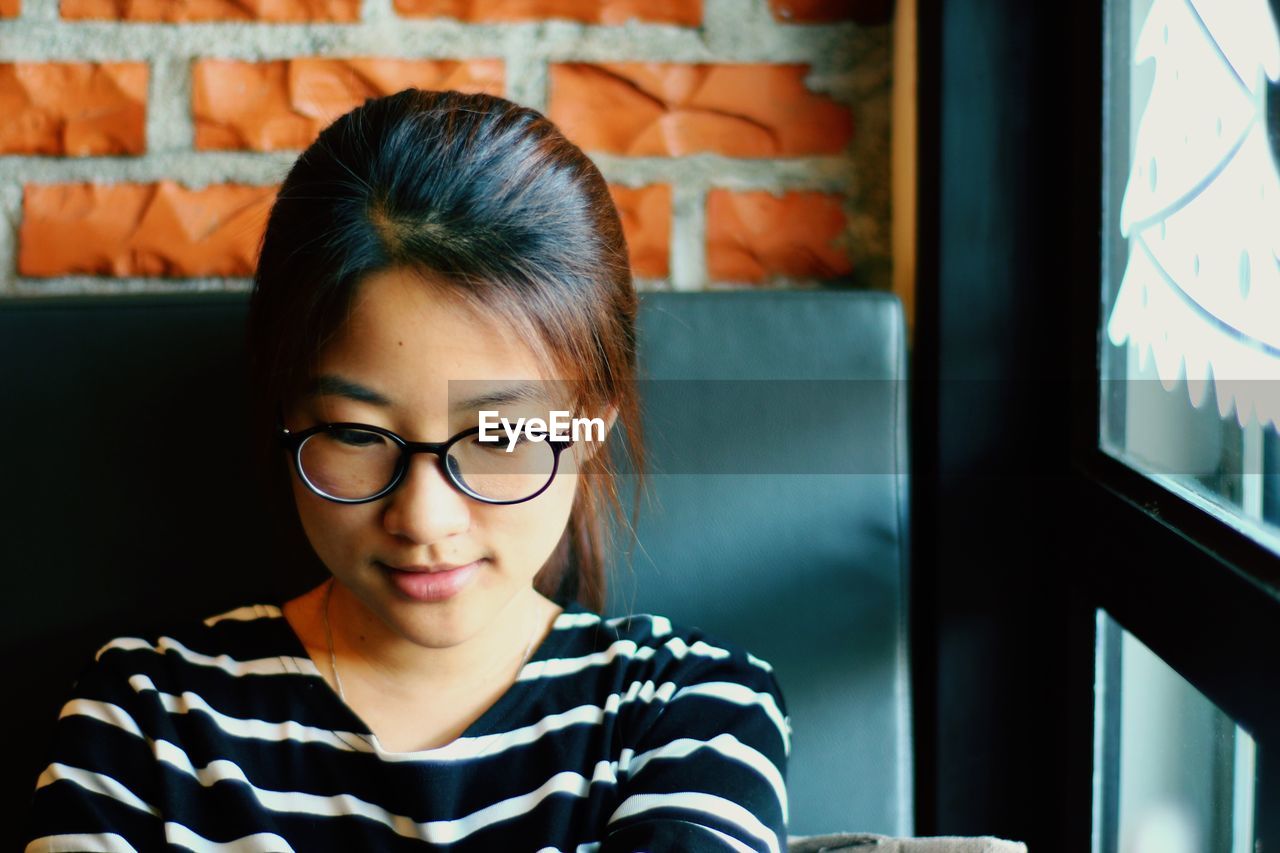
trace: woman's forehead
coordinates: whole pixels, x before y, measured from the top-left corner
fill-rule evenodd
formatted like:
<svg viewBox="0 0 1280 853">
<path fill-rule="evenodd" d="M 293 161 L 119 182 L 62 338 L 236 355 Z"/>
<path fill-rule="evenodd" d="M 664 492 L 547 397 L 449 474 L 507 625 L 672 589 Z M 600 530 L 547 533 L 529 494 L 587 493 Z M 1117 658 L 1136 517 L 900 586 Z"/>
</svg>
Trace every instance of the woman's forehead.
<svg viewBox="0 0 1280 853">
<path fill-rule="evenodd" d="M 450 414 L 499 408 L 558 406 L 577 399 L 577 383 L 558 380 L 487 379 L 483 380 L 447 380 L 446 397 Z M 345 400 L 387 410 L 408 409 L 420 402 L 418 393 L 407 397 L 397 397 L 395 392 L 343 374 L 326 372 L 313 376 L 301 392 L 305 398 L 319 400 Z"/>
<path fill-rule="evenodd" d="M 544 341 L 530 328 L 516 330 L 510 321 L 468 302 L 447 284 L 426 279 L 418 272 L 392 269 L 372 275 L 361 281 L 345 321 L 308 367 L 305 381 L 297 389 L 302 399 L 323 413 L 350 411 L 350 402 L 412 419 L 462 416 L 485 409 L 529 413 L 581 408 L 590 397 L 578 394 L 580 370 L 550 357 Z"/>
<path fill-rule="evenodd" d="M 442 285 L 429 284 L 418 274 L 400 270 L 388 270 L 369 277 L 361 284 L 348 315 L 333 342 L 321 355 L 321 361 L 359 361 L 393 369 L 398 366 L 433 368 L 432 373 L 447 372 L 450 379 L 518 378 L 549 378 L 552 370 L 541 343 L 492 312 L 484 312 Z"/>
</svg>

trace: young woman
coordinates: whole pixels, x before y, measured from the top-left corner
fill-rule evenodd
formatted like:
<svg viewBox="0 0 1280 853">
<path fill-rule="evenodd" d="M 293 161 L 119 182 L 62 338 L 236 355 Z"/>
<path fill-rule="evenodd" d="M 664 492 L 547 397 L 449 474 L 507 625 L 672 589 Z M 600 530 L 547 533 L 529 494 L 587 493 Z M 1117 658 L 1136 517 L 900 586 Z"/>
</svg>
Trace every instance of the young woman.
<svg viewBox="0 0 1280 853">
<path fill-rule="evenodd" d="M 410 89 L 366 103 L 328 127 L 292 167 L 269 217 L 251 301 L 248 342 L 257 419 L 307 541 L 331 577 L 291 601 L 242 607 L 159 636 L 117 638 L 101 648 L 60 715 L 54 753 L 36 788 L 26 850 L 335 850 L 624 851 L 779 850 L 785 847 L 785 770 L 790 734 L 783 697 L 768 664 L 740 648 L 652 614 L 602 619 L 609 511 L 622 521 L 611 443 L 621 431 L 637 470 L 642 457 L 634 372 L 636 299 L 618 215 L 597 167 L 541 114 L 497 97 Z M 559 412 L 595 419 L 599 429 L 569 436 L 536 429 L 483 442 L 482 411 L 514 424 Z"/>
</svg>

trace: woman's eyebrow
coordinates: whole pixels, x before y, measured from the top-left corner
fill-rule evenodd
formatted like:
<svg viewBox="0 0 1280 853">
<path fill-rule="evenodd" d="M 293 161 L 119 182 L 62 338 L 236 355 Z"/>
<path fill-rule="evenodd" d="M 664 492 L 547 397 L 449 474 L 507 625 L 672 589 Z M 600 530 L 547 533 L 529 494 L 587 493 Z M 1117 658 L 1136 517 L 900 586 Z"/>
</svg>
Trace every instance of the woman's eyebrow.
<svg viewBox="0 0 1280 853">
<path fill-rule="evenodd" d="M 528 402 L 547 403 L 548 400 L 541 383 L 521 383 L 479 394 L 453 404 L 450 410 L 455 412 L 466 411 L 519 402 Z"/>
<path fill-rule="evenodd" d="M 329 395 L 345 397 L 352 400 L 381 407 L 391 407 L 393 404 L 391 400 L 382 394 L 353 381 L 334 374 L 323 374 L 313 379 L 306 389 L 305 394 L 309 396 L 324 396 Z"/>
<path fill-rule="evenodd" d="M 484 392 L 454 403 L 450 409 L 455 412 L 522 402 L 548 402 L 541 383 L 526 382 Z M 394 402 L 381 393 L 356 382 L 334 374 L 324 374 L 315 378 L 306 389 L 307 396 L 319 396 L 330 395 L 344 397 L 355 401 L 386 408 L 393 407 Z"/>
</svg>

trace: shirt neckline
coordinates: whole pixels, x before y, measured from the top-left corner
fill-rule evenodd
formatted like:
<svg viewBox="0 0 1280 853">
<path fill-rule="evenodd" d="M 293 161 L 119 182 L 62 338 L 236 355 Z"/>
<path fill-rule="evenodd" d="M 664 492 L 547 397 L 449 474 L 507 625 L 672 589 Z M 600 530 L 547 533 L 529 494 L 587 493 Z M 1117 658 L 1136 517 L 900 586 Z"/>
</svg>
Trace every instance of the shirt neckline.
<svg viewBox="0 0 1280 853">
<path fill-rule="evenodd" d="M 272 605 L 279 611 L 277 627 L 283 641 L 293 656 L 310 664 L 308 670 L 298 672 L 316 691 L 307 693 L 307 701 L 321 701 L 330 705 L 347 724 L 345 731 L 338 731 L 321 726 L 340 739 L 346 740 L 345 735 L 354 735 L 362 739 L 374 754 L 388 760 L 430 760 L 456 751 L 458 741 L 501 733 L 520 706 L 517 687 L 527 668 L 539 661 L 558 656 L 565 644 L 567 632 L 555 624 L 535 647 L 517 674 L 515 681 L 454 740 L 440 746 L 417 750 L 396 751 L 385 748 L 367 723 L 330 685 L 284 614 L 283 603 L 277 602 Z M 556 621 L 565 616 L 592 612 L 575 599 L 564 605 Z"/>
</svg>

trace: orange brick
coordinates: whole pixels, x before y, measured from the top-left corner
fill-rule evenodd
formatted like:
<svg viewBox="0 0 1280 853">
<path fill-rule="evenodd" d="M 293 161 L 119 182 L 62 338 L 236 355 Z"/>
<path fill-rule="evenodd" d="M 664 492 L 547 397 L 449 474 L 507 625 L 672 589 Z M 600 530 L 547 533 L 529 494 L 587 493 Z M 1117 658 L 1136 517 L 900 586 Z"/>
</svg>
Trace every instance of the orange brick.
<svg viewBox="0 0 1280 853">
<path fill-rule="evenodd" d="M 148 71 L 146 63 L 0 63 L 0 142 L 0 154 L 45 154 L 71 156 L 137 154 L 145 151 L 145 117 Z"/>
<path fill-rule="evenodd" d="M 597 65 L 572 63 L 551 66 L 548 116 L 585 150 L 639 156 L 677 156 L 707 151 L 737 157 L 767 157 L 840 153 L 852 137 L 853 119 L 848 108 L 808 90 L 802 83 L 808 69 L 806 65 L 613 63 Z"/>
<path fill-rule="evenodd" d="M 659 184 L 635 188 L 611 185 L 610 189 L 621 219 L 628 246 L 633 274 L 637 276 L 659 278 L 669 275 L 669 254 L 672 208 L 671 189 L 669 185 Z"/>
<path fill-rule="evenodd" d="M 894 0 L 770 0 L 770 7 L 776 19 L 800 23 L 850 20 L 865 24 L 883 24 L 892 20 Z"/>
<path fill-rule="evenodd" d="M 17 17 L 20 13 L 20 0 L 0 0 L 0 18 L 7 17 Z"/>
<path fill-rule="evenodd" d="M 526 21 L 548 18 L 564 18 L 582 22 L 611 25 L 624 23 L 630 19 L 695 26 L 702 22 L 702 0 L 395 0 L 395 11 L 404 16 L 445 16 L 472 22 Z"/>
<path fill-rule="evenodd" d="M 221 185 L 190 191 L 168 180 L 155 184 L 98 185 L 94 184 L 30 185 L 24 187 L 23 218 L 19 232 L 18 274 L 26 276 L 53 276 L 69 274 L 182 277 L 251 275 L 255 266 L 257 249 L 277 187 Z"/>
<path fill-rule="evenodd" d="M 224 20 L 252 20 L 278 22 L 299 21 L 351 22 L 359 20 L 360 0 L 61 0 L 61 17 L 70 20 L 101 19 L 136 21 L 190 22 Z"/>
<path fill-rule="evenodd" d="M 707 211 L 707 264 L 712 280 L 760 282 L 773 275 L 813 278 L 830 278 L 850 272 L 852 268 L 848 256 L 831 242 L 844 231 L 846 220 L 839 195 L 814 192 L 788 192 L 780 198 L 765 192 L 741 192 L 714 190 L 709 193 Z"/>
<path fill-rule="evenodd" d="M 456 61 L 377 59 L 298 59 L 255 63 L 204 59 L 196 64 L 193 75 L 193 109 L 196 149 L 249 149 L 262 151 L 305 148 L 326 125 L 370 98 L 384 96 L 411 87 L 501 94 L 503 89 L 503 63 L 499 60 Z"/>
</svg>

